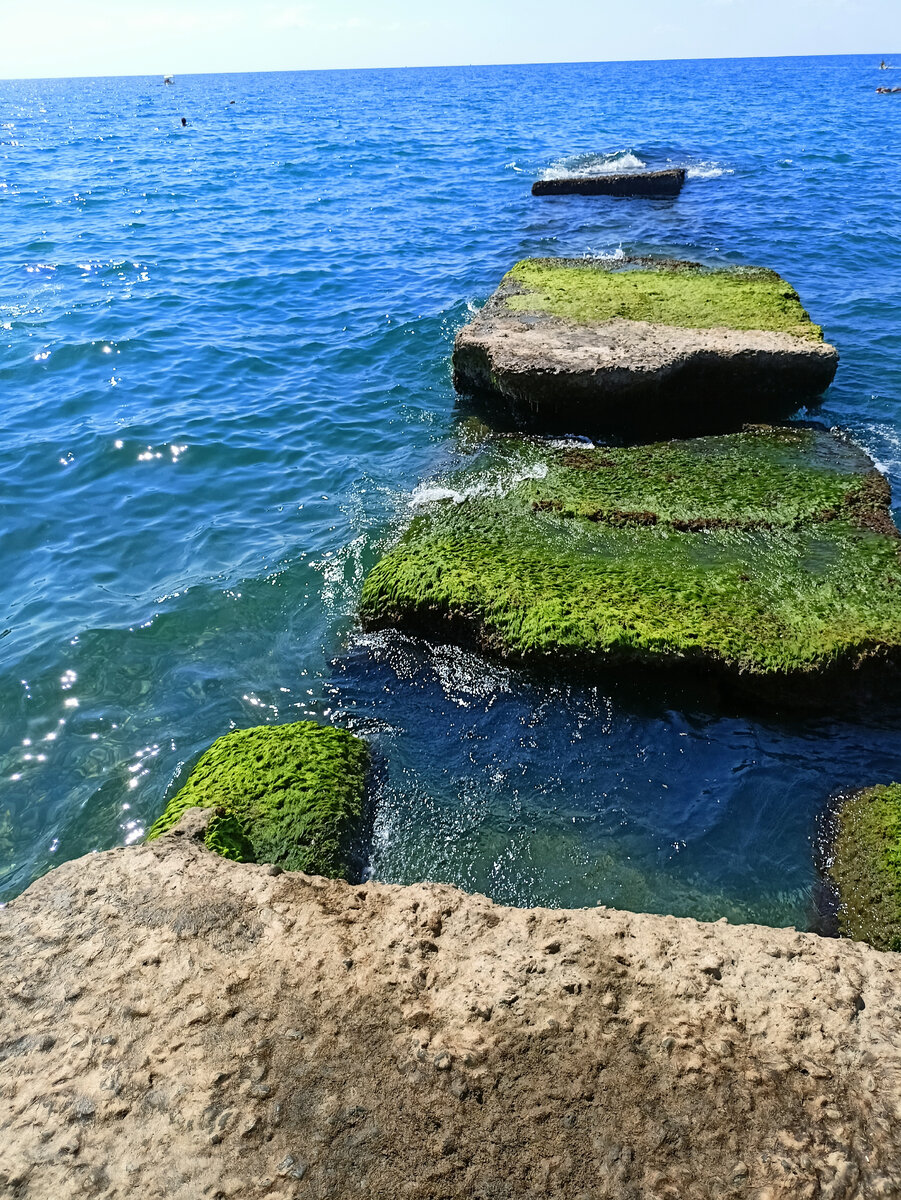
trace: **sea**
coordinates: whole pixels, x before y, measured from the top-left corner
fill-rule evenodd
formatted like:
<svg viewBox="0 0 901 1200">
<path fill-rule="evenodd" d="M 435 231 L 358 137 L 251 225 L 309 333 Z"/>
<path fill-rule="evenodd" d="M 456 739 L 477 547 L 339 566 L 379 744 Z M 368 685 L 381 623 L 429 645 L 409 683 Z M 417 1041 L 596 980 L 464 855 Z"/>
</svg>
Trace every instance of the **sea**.
<svg viewBox="0 0 901 1200">
<path fill-rule="evenodd" d="M 842 356 L 838 376 L 818 409 L 798 414 L 846 431 L 901 491 L 901 226 L 896 205 L 901 157 L 901 97 L 874 93 L 887 76 L 870 56 L 248 74 L 0 81 L 0 901 L 65 859 L 139 841 L 204 749 L 230 729 L 313 718 L 363 735 L 374 749 L 372 842 L 367 875 L 387 882 L 444 881 L 512 905 L 596 906 L 812 928 L 819 922 L 824 816 L 843 791 L 901 778 L 901 726 L 878 706 L 856 714 L 838 693 L 824 714 L 729 710 L 705 690 L 665 692 L 639 681 L 580 686 L 542 682 L 449 645 L 361 630 L 355 615 L 362 577 L 469 452 L 475 417 L 452 390 L 452 338 L 523 256 L 665 254 L 716 264 L 763 264 L 784 274 Z M 533 180 L 557 173 L 685 166 L 688 180 L 678 200 L 530 196 Z"/>
</svg>

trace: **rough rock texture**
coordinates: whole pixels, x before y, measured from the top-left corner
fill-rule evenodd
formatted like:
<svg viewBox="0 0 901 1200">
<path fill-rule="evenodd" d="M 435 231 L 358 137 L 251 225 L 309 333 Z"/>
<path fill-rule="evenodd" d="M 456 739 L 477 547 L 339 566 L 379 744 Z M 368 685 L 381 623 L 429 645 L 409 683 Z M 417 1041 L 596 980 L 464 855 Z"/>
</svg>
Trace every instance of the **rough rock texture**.
<svg viewBox="0 0 901 1200">
<path fill-rule="evenodd" d="M 839 927 L 844 934 L 866 941 L 877 948 L 896 951 L 901 950 L 901 784 L 894 783 L 887 786 L 874 787 L 847 797 L 836 814 L 833 852 L 829 873 L 837 888 L 839 903 L 837 914 Z"/>
<path fill-rule="evenodd" d="M 132 1197 L 178 1200 L 217 1197 L 517 1200 L 558 1197 L 568 1200 L 846 1200 L 901 1196 L 901 959 L 858 944 L 751 926 L 737 927 L 609 911 L 510 910 L 447 887 L 354 886 L 222 859 L 203 848 L 203 814 L 191 809 L 174 833 L 142 847 L 117 850 L 68 863 L 37 882 L 0 915 L 0 1197 L 19 1200 Z"/>
<path fill-rule="evenodd" d="M 147 834 L 151 841 L 173 827 L 186 810 L 198 806 L 216 811 L 206 833 L 206 847 L 236 861 L 255 861 L 332 877 L 354 877 L 355 843 L 359 840 L 365 817 L 365 787 L 370 755 L 366 744 L 345 730 L 309 721 L 236 730 L 218 739 L 201 757 L 185 783 Z"/>
<path fill-rule="evenodd" d="M 684 167 L 657 171 L 612 173 L 587 176 L 571 176 L 536 181 L 532 187 L 532 195 L 539 196 L 567 194 L 629 196 L 669 197 L 678 195 L 684 183 L 686 173 Z"/>
<path fill-rule="evenodd" d="M 468 644 L 507 660 L 594 679 L 617 667 L 717 676 L 736 688 L 792 702 L 846 704 L 851 688 L 861 694 L 898 678 L 901 655 L 901 543 L 889 512 L 890 489 L 861 449 L 821 428 L 796 426 L 624 448 L 597 448 L 509 438 L 490 439 L 469 468 L 451 477 L 437 501 L 424 505 L 401 540 L 371 571 L 362 588 L 361 615 L 368 628 L 394 626 Z M 829 673 L 841 686 L 822 687 Z"/>
<path fill-rule="evenodd" d="M 725 431 L 749 422 L 782 418 L 819 395 L 833 380 L 839 358 L 834 347 L 823 342 L 821 330 L 811 323 L 794 290 L 773 272 L 759 269 L 706 270 L 697 264 L 653 259 L 592 260 L 538 259 L 517 264 L 477 316 L 457 334 L 453 357 L 455 385 L 459 391 L 487 397 L 511 410 L 519 421 L 542 430 L 637 436 Z"/>
</svg>

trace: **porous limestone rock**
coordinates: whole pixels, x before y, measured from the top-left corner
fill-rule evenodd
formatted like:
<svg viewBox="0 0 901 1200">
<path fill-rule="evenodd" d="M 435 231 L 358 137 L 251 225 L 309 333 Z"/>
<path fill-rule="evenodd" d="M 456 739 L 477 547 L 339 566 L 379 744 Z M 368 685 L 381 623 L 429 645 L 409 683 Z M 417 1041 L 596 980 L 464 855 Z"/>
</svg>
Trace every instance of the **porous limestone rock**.
<svg viewBox="0 0 901 1200">
<path fill-rule="evenodd" d="M 651 258 L 531 259 L 516 264 L 481 311 L 457 336 L 453 352 L 454 380 L 457 391 L 480 395 L 511 410 L 519 421 L 539 430 L 642 437 L 726 431 L 750 422 L 781 419 L 817 397 L 832 382 L 839 359 L 835 348 L 823 341 L 822 330 L 811 322 L 794 289 L 773 271 L 750 267 L 709 269 L 693 263 Z"/>
<path fill-rule="evenodd" d="M 143 846 L 92 855 L 57 868 L 0 912 L 0 1193 L 4 1200 L 199 1200 L 307 1200 L 369 1196 L 384 1200 L 651 1200 L 847 1200 L 901 1196 L 901 1038 L 901 958 L 859 944 L 781 930 L 614 912 L 506 909 L 446 886 L 358 886 L 224 859 L 203 847 L 205 820 L 194 810 L 168 835 Z"/>
</svg>

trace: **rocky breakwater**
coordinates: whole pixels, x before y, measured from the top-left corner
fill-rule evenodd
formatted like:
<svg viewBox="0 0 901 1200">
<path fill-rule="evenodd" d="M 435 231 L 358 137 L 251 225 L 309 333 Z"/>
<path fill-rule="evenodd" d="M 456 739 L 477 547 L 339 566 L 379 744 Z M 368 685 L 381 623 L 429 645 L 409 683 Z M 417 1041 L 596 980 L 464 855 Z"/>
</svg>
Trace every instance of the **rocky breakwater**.
<svg viewBox="0 0 901 1200">
<path fill-rule="evenodd" d="M 748 267 L 711 269 L 693 263 L 657 258 L 598 259 L 529 259 L 515 265 L 477 316 L 457 335 L 453 356 L 455 387 L 508 408 L 539 430 L 646 437 L 732 430 L 747 422 L 781 419 L 820 394 L 834 378 L 839 356 L 806 313 L 795 290 L 773 271 Z"/>
<path fill-rule="evenodd" d="M 170 1200 L 375 1196 L 380 1200 L 566 1197 L 572 1200 L 714 1200 L 828 1200 L 899 1196 L 901 1069 L 898 958 L 855 944 L 786 931 L 602 911 L 511 910 L 443 886 L 356 886 L 220 857 L 206 849 L 210 814 L 193 808 L 157 840 L 65 863 L 0 912 L 0 1195 L 18 1200 L 142 1197 Z"/>
<path fill-rule="evenodd" d="M 568 445 L 534 439 L 489 437 L 468 468 L 448 481 L 451 498 L 427 505 L 364 582 L 360 612 L 368 627 L 394 625 L 475 645 L 492 655 L 554 671 L 593 677 L 612 668 L 685 670 L 718 677 L 732 686 L 786 701 L 828 702 L 896 674 L 901 652 L 901 543 L 889 512 L 890 490 L 867 456 L 850 442 L 820 427 L 757 428 L 730 435 L 619 448 Z M 829 675 L 841 686 L 837 692 L 821 686 Z"/>
</svg>

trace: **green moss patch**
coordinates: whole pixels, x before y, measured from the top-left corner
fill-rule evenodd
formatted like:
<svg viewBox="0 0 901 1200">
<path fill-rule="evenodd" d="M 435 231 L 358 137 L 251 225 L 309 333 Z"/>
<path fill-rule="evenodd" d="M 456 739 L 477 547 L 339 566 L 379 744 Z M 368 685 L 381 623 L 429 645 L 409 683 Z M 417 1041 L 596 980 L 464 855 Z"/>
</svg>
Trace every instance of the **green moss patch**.
<svg viewBox="0 0 901 1200">
<path fill-rule="evenodd" d="M 878 949 L 900 951 L 901 947 L 901 784 L 893 784 L 856 793 L 839 810 L 833 862 L 830 872 L 840 895 L 839 923 L 841 932 L 846 936 L 867 942 Z"/>
<path fill-rule="evenodd" d="M 895 653 L 901 645 L 901 567 L 899 542 L 887 511 L 888 488 L 863 453 L 823 430 L 793 428 L 620 449 L 552 446 L 509 439 L 494 444 L 470 471 L 449 482 L 464 500 L 432 504 L 416 518 L 400 543 L 371 572 L 362 588 L 362 616 L 368 626 L 399 625 L 472 641 L 505 658 L 582 668 L 625 661 L 662 665 L 690 662 L 752 677 L 795 676 Z"/>
<path fill-rule="evenodd" d="M 547 455 L 545 478 L 527 480 L 519 491 L 536 506 L 553 508 L 563 514 L 618 524 L 627 523 L 631 513 L 638 523 L 666 523 L 677 529 L 744 528 L 762 527 L 795 529 L 806 523 L 831 520 L 843 515 L 846 519 L 885 525 L 890 493 L 889 485 L 855 446 L 821 431 L 792 426 L 737 434 L 598 451 L 577 446 Z M 538 448 L 524 452 L 534 458 Z"/>
<path fill-rule="evenodd" d="M 809 340 L 822 341 L 822 329 L 812 323 L 795 290 L 775 272 L 760 268 L 704 269 L 695 264 L 640 260 L 640 265 L 599 264 L 574 260 L 532 259 L 519 262 L 503 280 L 514 289 L 506 297 L 506 307 L 517 312 L 543 312 L 580 324 L 601 323 L 615 318 L 691 328 L 721 328 L 785 333 Z"/>
<path fill-rule="evenodd" d="M 206 832 L 207 847 L 232 859 L 278 864 L 284 868 L 337 878 L 347 874 L 352 841 L 363 821 L 365 784 L 370 756 L 364 743 L 344 730 L 307 721 L 293 724 L 240 730 L 221 737 L 200 759 L 183 788 L 176 795 L 147 835 L 150 841 L 173 827 L 188 808 L 197 807 L 217 810 Z"/>
</svg>

